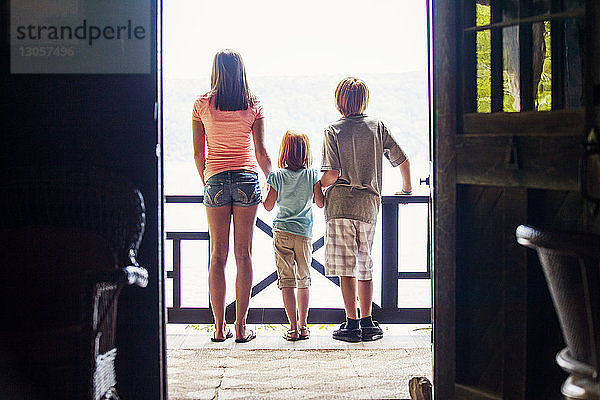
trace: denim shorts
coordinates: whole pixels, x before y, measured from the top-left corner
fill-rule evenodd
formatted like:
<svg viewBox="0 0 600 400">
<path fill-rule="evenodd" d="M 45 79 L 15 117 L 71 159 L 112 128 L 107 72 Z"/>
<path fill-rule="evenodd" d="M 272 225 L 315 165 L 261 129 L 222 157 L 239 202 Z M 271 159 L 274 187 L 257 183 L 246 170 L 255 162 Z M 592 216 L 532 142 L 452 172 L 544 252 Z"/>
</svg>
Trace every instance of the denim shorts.
<svg viewBox="0 0 600 400">
<path fill-rule="evenodd" d="M 258 205 L 261 201 L 261 191 L 257 173 L 244 170 L 232 170 L 219 173 L 212 176 L 205 183 L 203 204 L 207 207 L 218 207 L 225 206 L 232 203 L 234 206 L 247 207 Z"/>
</svg>

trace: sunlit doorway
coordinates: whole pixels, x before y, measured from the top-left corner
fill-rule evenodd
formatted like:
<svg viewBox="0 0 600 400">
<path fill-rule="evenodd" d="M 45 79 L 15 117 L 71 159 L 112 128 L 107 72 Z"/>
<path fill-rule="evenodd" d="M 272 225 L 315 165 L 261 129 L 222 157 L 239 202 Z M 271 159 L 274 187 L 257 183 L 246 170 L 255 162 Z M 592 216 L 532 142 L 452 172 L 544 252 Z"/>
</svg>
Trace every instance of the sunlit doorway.
<svg viewBox="0 0 600 400">
<path fill-rule="evenodd" d="M 164 192 L 166 196 L 201 195 L 203 189 L 193 161 L 191 125 L 191 110 L 195 98 L 209 89 L 212 58 L 220 48 L 234 48 L 244 56 L 250 87 L 259 96 L 266 110 L 266 144 L 272 157 L 276 156 L 281 137 L 286 130 L 293 129 L 307 133 L 310 137 L 315 167 L 319 167 L 323 128 L 340 117 L 333 103 L 333 91 L 341 78 L 352 75 L 360 76 L 370 86 L 371 98 L 367 112 L 384 120 L 410 157 L 413 179 L 417 188 L 419 180 L 429 175 L 428 147 L 427 57 L 425 1 L 402 3 L 387 0 L 365 8 L 360 2 L 302 2 L 295 5 L 275 1 L 265 2 L 264 8 L 242 3 L 227 8 L 236 12 L 225 14 L 222 6 L 203 2 L 176 0 L 164 4 L 163 43 Z M 174 289 L 172 279 L 167 279 L 167 306 L 173 307 L 173 289 L 179 292 L 181 307 L 208 307 L 207 267 L 208 263 L 207 241 L 188 240 L 180 242 L 180 285 Z M 422 271 L 427 263 L 427 207 L 414 205 L 400 217 L 400 224 L 407 228 L 399 233 L 399 271 Z M 207 231 L 204 208 L 193 203 L 166 203 L 165 208 L 165 232 L 190 232 Z M 407 307 L 430 307 L 429 279 L 400 280 L 399 293 L 413 293 L 402 300 Z M 255 284 L 274 271 L 274 257 L 271 250 L 271 238 L 264 234 L 256 234 L 253 252 L 266 258 L 255 266 Z M 314 306 L 342 307 L 341 298 L 322 275 L 314 274 Z M 252 299 L 251 307 L 268 307 L 280 296 L 276 287 L 271 285 Z M 400 188 L 400 173 L 384 163 L 384 194 L 391 194 Z M 316 241 L 324 232 L 323 214 L 315 211 L 315 228 L 313 237 Z M 166 270 L 173 270 L 173 240 L 166 240 Z M 275 215 L 259 208 L 259 218 L 269 224 Z M 235 279 L 234 259 L 230 257 L 227 271 L 229 280 Z M 323 264 L 324 257 L 322 249 L 315 252 L 314 258 Z M 376 287 L 374 301 L 380 302 L 380 287 Z M 234 301 L 234 292 L 229 290 L 227 301 Z M 340 25 L 338 21 L 351 21 L 348 26 Z M 426 186 L 419 193 L 428 194 Z M 382 285 L 380 275 L 375 283 Z"/>
<path fill-rule="evenodd" d="M 290 128 L 309 134 L 316 169 L 320 166 L 323 128 L 340 117 L 334 105 L 334 88 L 345 76 L 356 76 L 365 80 L 370 90 L 370 101 L 367 113 L 382 119 L 410 157 L 414 192 L 428 198 L 429 188 L 418 183 L 429 175 L 429 131 L 426 0 L 403 2 L 389 0 L 366 4 L 362 1 L 324 1 L 283 2 L 273 0 L 251 3 L 236 1 L 224 4 L 182 0 L 171 0 L 163 4 L 163 110 L 165 222 L 166 301 L 172 323 L 176 318 L 187 323 L 211 323 L 208 293 L 208 257 L 207 226 L 204 207 L 197 201 L 204 191 L 193 160 L 191 115 L 194 99 L 209 90 L 213 55 L 220 49 L 232 48 L 240 52 L 245 62 L 250 87 L 261 100 L 266 112 L 265 132 L 266 144 L 272 158 L 276 157 L 282 135 Z M 432 296 L 431 291 L 428 238 L 428 206 L 427 202 L 399 206 L 397 213 L 397 274 L 406 278 L 397 280 L 395 306 L 430 314 Z M 276 284 L 261 285 L 276 271 L 271 237 L 259 228 L 254 237 L 254 284 L 262 290 L 251 299 L 250 308 L 263 310 L 263 323 L 272 323 L 265 310 L 284 307 Z M 312 271 L 311 309 L 343 310 L 342 298 L 336 285 L 316 271 Z M 384 195 L 391 195 L 401 188 L 400 173 L 385 161 L 384 166 L 383 187 Z M 231 253 L 226 270 L 228 282 L 227 304 L 234 301 L 235 261 Z M 315 210 L 313 239 L 316 243 L 324 234 L 324 219 L 321 210 Z M 376 268 L 374 295 L 374 303 L 381 305 L 383 280 L 381 269 Z M 378 234 L 373 252 L 381 265 L 382 238 L 380 214 Z M 269 227 L 275 215 L 259 207 L 259 220 Z M 324 264 L 324 248 L 320 247 L 312 254 L 317 263 Z"/>
</svg>

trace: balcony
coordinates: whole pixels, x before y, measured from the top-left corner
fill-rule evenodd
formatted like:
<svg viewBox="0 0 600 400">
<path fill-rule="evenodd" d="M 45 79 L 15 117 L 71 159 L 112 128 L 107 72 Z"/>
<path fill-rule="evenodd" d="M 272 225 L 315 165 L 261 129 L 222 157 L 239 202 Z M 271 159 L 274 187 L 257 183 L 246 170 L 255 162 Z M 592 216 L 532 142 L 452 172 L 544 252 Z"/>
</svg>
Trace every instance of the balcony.
<svg viewBox="0 0 600 400">
<path fill-rule="evenodd" d="M 383 195 L 372 256 L 375 264 L 373 317 L 383 324 L 427 324 L 431 322 L 431 270 L 429 254 L 429 197 L 425 195 L 399 196 Z M 165 246 L 167 307 L 169 323 L 207 324 L 212 322 L 208 294 L 209 234 L 201 195 L 166 195 L 165 200 L 166 241 Z M 253 245 L 254 280 L 247 323 L 254 324 L 278 324 L 287 322 L 280 294 L 276 284 L 277 277 L 273 252 L 271 223 L 276 212 L 269 213 L 259 206 Z M 324 276 L 324 232 L 325 228 L 323 212 L 315 208 L 314 213 L 312 279 L 309 323 L 326 324 L 336 323 L 345 319 L 338 278 Z M 225 272 L 229 288 L 234 288 L 235 270 L 234 256 L 230 254 Z M 235 302 L 234 291 L 230 289 L 227 298 L 226 320 L 231 321 L 235 318 Z"/>
</svg>

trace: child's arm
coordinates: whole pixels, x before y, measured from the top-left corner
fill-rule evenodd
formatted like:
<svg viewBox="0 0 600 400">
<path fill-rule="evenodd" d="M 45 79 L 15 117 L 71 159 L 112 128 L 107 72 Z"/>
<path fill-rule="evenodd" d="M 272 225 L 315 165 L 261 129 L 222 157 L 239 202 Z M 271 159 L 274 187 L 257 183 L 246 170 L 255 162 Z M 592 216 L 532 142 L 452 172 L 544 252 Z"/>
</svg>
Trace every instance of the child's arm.
<svg viewBox="0 0 600 400">
<path fill-rule="evenodd" d="M 340 172 L 336 170 L 327 170 L 329 171 L 325 171 L 320 180 L 322 187 L 327 187 L 335 183 L 340 175 Z"/>
<path fill-rule="evenodd" d="M 270 171 L 271 173 L 272 167 L 271 160 L 265 146 L 264 137 L 264 120 L 265 119 L 261 118 L 254 121 L 252 128 L 253 139 L 255 150 L 255 155 L 259 165 L 263 172 L 266 178 L 268 178 Z"/>
<path fill-rule="evenodd" d="M 205 131 L 203 123 L 200 121 L 193 120 L 192 126 L 193 134 L 193 139 L 194 157 L 195 163 L 203 185 L 205 185 L 204 171 L 205 169 Z"/>
<path fill-rule="evenodd" d="M 399 166 L 403 181 L 403 188 L 401 192 L 398 194 L 401 194 L 408 195 L 412 193 L 412 189 L 410 173 L 410 167 L 409 160 L 407 159 Z"/>
<path fill-rule="evenodd" d="M 314 199 L 316 204 L 321 209 L 324 205 L 324 198 L 321 184 L 320 180 L 316 182 L 313 188 Z"/>
<path fill-rule="evenodd" d="M 267 195 L 263 201 L 263 205 L 264 207 L 267 211 L 271 211 L 273 209 L 277 199 L 278 194 L 277 192 L 272 186 L 268 185 L 268 190 Z"/>
</svg>

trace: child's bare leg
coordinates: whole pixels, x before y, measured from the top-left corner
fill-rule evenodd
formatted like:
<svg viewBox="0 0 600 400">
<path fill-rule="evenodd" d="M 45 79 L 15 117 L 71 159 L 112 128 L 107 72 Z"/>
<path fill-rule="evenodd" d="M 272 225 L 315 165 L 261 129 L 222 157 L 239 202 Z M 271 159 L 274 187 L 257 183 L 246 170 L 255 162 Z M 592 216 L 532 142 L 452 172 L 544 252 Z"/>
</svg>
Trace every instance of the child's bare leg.
<svg viewBox="0 0 600 400">
<path fill-rule="evenodd" d="M 360 328 L 360 320 L 358 319 L 356 293 L 357 295 L 357 282 L 355 277 L 340 276 L 340 285 L 346 313 L 346 321 L 341 324 L 340 328 L 334 331 L 332 337 L 335 339 L 350 342 L 360 342 L 362 339 L 362 332 Z"/>
<path fill-rule="evenodd" d="M 296 331 L 297 331 L 298 327 L 297 312 L 297 306 L 295 292 L 295 287 L 282 287 L 282 293 L 283 301 L 288 320 L 290 323 L 290 329 Z"/>
<path fill-rule="evenodd" d="M 372 312 L 373 281 L 371 280 L 358 280 L 358 295 L 360 306 L 360 315 L 362 318 L 370 316 Z"/>
<path fill-rule="evenodd" d="M 377 322 L 372 320 L 372 301 L 373 285 L 372 280 L 358 280 L 358 293 L 361 310 L 360 326 L 362 331 L 362 342 L 378 340 L 383 338 L 383 331 Z"/>
<path fill-rule="evenodd" d="M 303 327 L 307 325 L 307 319 L 309 304 L 309 288 L 298 288 L 297 293 L 298 312 L 299 316 L 298 321 L 298 326 Z"/>
<path fill-rule="evenodd" d="M 340 276 L 340 285 L 344 303 L 347 318 L 354 319 L 358 319 L 356 303 L 357 289 L 357 283 L 355 277 L 345 276 Z"/>
</svg>

